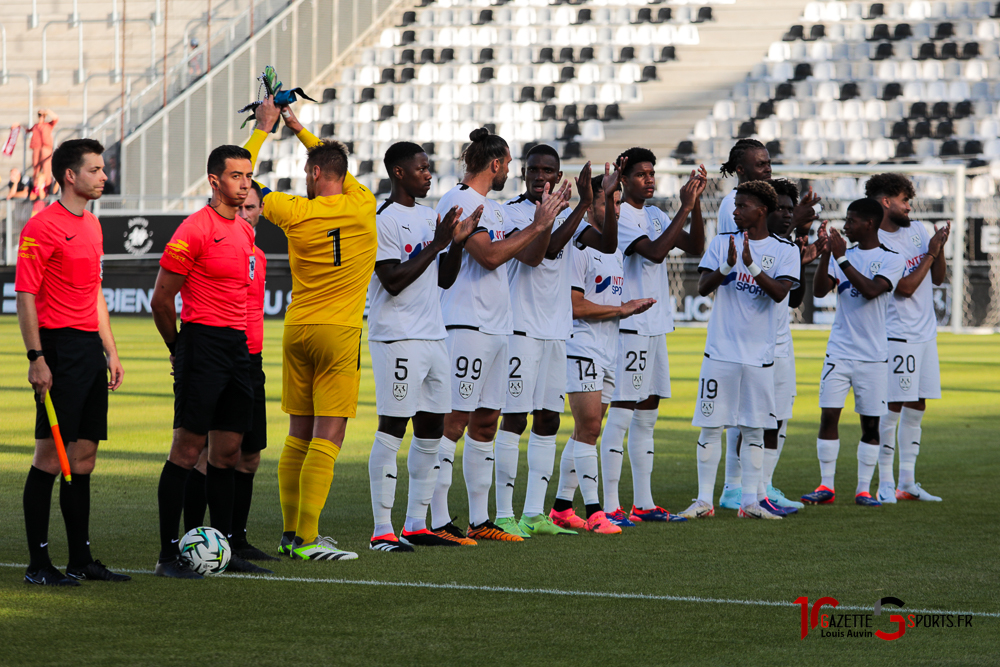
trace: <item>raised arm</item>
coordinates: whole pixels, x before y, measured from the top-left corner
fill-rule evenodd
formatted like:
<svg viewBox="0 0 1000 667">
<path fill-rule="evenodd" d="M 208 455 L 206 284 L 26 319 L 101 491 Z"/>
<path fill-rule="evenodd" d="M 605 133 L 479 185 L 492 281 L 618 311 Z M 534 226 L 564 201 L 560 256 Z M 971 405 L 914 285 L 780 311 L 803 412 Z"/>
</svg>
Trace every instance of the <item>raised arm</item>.
<svg viewBox="0 0 1000 667">
<path fill-rule="evenodd" d="M 814 297 L 819 298 L 825 297 L 833 287 L 833 281 L 829 275 L 830 243 L 826 229 L 829 221 L 824 221 L 819 228 L 817 236 L 817 244 L 820 252 L 819 257 L 819 262 L 814 277 Z"/>
<path fill-rule="evenodd" d="M 656 303 L 656 299 L 646 298 L 633 300 L 623 303 L 619 306 L 603 305 L 594 303 L 586 299 L 583 292 L 574 288 L 571 295 L 573 314 L 573 318 L 594 321 L 602 321 L 617 318 L 626 318 L 634 314 L 638 314 L 647 310 Z"/>
<path fill-rule="evenodd" d="M 577 205 L 563 223 L 551 233 L 545 256 L 548 259 L 555 259 L 567 244 L 593 202 L 593 191 L 591 185 L 591 164 L 589 160 L 582 169 L 576 181 L 579 200 Z"/>
<path fill-rule="evenodd" d="M 451 244 L 445 256 L 439 258 L 439 271 L 438 286 L 443 289 L 448 289 L 454 284 L 460 270 L 463 252 L 466 242 L 476 228 L 482 214 L 483 209 L 481 205 L 467 218 L 455 224 L 452 230 Z M 456 221 L 460 214 L 456 214 Z"/>
<path fill-rule="evenodd" d="M 476 233 L 469 237 L 466 243 L 466 249 L 472 258 L 488 270 L 494 270 L 517 255 L 526 248 L 541 234 L 550 229 L 557 214 L 568 206 L 567 202 L 569 183 L 564 183 L 557 193 L 549 193 L 547 183 L 543 192 L 542 203 L 537 206 L 534 220 L 527 228 L 497 242 L 492 242 L 488 235 Z"/>
<path fill-rule="evenodd" d="M 692 243 L 691 235 L 683 229 L 685 222 L 694 209 L 695 203 L 705 189 L 707 181 L 696 171 L 692 171 L 688 182 L 681 188 L 680 195 L 681 206 L 668 227 L 656 240 L 651 240 L 647 237 L 637 240 L 633 245 L 633 251 L 650 261 L 657 263 L 662 262 L 674 247 L 680 247 L 686 251 L 695 254 L 700 254 L 701 250 Z M 701 228 L 702 242 L 703 247 L 704 230 Z"/>
<path fill-rule="evenodd" d="M 846 241 L 835 229 L 831 231 L 829 244 L 832 256 L 837 260 L 841 270 L 854 288 L 865 298 L 870 300 L 892 290 L 892 284 L 888 279 L 880 275 L 868 278 L 848 261 L 840 262 L 841 258 L 845 257 L 846 249 Z"/>
<path fill-rule="evenodd" d="M 698 291 L 700 296 L 706 296 L 716 290 L 722 283 L 732 270 L 737 261 L 737 254 L 735 242 L 735 235 L 730 235 L 726 263 L 714 270 L 701 269 L 701 273 L 699 277 Z"/>
<path fill-rule="evenodd" d="M 748 235 L 744 232 L 743 237 L 743 244 L 742 259 L 759 287 L 771 298 L 777 303 L 782 302 L 788 294 L 794 284 L 791 280 L 777 279 L 773 278 L 763 271 L 754 261 L 750 247 Z"/>
<path fill-rule="evenodd" d="M 929 254 L 934 251 L 934 263 L 931 269 L 932 282 L 935 286 L 939 286 L 945 282 L 947 271 L 946 260 L 944 254 L 944 248 L 950 236 L 950 231 L 951 223 L 949 220 L 944 227 L 937 230 L 929 245 Z M 930 245 L 934 243 L 934 238 L 940 236 L 940 245 L 936 250 L 932 251 Z"/>
</svg>

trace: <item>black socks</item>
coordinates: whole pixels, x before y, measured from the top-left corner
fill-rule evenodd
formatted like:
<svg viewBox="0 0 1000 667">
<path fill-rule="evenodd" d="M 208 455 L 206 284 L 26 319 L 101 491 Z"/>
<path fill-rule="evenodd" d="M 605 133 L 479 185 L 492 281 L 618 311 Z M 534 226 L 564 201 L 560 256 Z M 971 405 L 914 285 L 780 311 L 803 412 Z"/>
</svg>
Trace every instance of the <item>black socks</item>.
<svg viewBox="0 0 1000 667">
<path fill-rule="evenodd" d="M 234 547 L 246 546 L 248 542 L 246 535 L 248 518 L 252 501 L 254 477 L 254 473 L 247 473 L 236 470 L 234 486 L 235 491 L 232 517 L 232 529 L 233 533 L 231 542 Z"/>
<path fill-rule="evenodd" d="M 158 494 L 161 549 L 160 556 L 161 561 L 171 560 L 179 555 L 178 542 L 178 529 L 184 506 L 185 485 L 190 471 L 169 461 L 165 462 L 159 481 Z"/>
<path fill-rule="evenodd" d="M 29 470 L 23 493 L 23 505 L 30 560 L 28 569 L 34 571 L 51 564 L 47 548 L 52 490 L 56 476 L 32 466 Z"/>
<path fill-rule="evenodd" d="M 235 468 L 216 468 L 211 463 L 207 463 L 206 476 L 206 496 L 211 518 L 211 526 L 228 538 L 232 535 L 232 528 L 235 485 Z"/>
<path fill-rule="evenodd" d="M 90 497 L 90 474 L 73 474 L 71 484 L 62 478 L 60 486 L 60 506 L 64 519 L 67 533 L 69 552 L 69 566 L 78 568 L 89 564 L 93 559 L 90 552 L 89 531 Z"/>
<path fill-rule="evenodd" d="M 184 498 L 184 529 L 185 533 L 195 528 L 203 526 L 207 507 L 206 492 L 206 476 L 196 469 L 192 469 L 187 479 Z"/>
</svg>

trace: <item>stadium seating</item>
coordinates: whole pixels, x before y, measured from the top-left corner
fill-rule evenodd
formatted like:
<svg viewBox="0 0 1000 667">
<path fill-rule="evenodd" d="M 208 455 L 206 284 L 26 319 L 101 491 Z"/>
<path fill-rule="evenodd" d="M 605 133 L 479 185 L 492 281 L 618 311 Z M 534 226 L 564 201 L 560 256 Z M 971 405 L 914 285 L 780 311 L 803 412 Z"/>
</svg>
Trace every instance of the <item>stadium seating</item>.
<svg viewBox="0 0 1000 667">
<path fill-rule="evenodd" d="M 353 144 L 352 169 L 371 164 L 372 169 L 358 178 L 376 192 L 386 176 L 380 159 L 391 142 L 408 139 L 429 147 L 437 174 L 431 196 L 438 196 L 451 187 L 462 170 L 455 164 L 471 130 L 486 124 L 509 141 L 514 158 L 507 190 L 514 193 L 519 187 L 520 157 L 529 146 L 542 141 L 557 146 L 565 159 L 582 159 L 580 142 L 604 141 L 604 124 L 626 119 L 628 105 L 642 100 L 642 83 L 658 79 L 658 65 L 676 59 L 685 46 L 699 44 L 698 24 L 712 20 L 712 8 L 701 2 L 598 0 L 571 3 L 534 0 L 491 2 L 484 0 L 436 0 L 405 11 L 397 25 L 384 29 L 371 47 L 363 50 L 352 65 L 342 70 L 334 92 L 320 104 L 303 106 L 299 117 L 305 125 Z M 284 154 L 286 139 L 267 146 L 261 158 L 273 160 L 272 178 L 289 177 L 297 189 L 302 185 L 294 151 Z"/>
</svg>

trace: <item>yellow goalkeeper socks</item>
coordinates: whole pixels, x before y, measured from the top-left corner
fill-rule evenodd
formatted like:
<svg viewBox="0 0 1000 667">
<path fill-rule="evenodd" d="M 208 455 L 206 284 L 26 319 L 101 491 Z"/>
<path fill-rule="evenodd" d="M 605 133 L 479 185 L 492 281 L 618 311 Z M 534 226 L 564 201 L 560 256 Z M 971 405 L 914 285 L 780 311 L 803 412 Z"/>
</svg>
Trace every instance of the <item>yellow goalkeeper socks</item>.
<svg viewBox="0 0 1000 667">
<path fill-rule="evenodd" d="M 300 498 L 299 496 L 296 536 L 306 544 L 315 540 L 318 534 L 318 523 L 321 512 L 325 504 L 333 478 L 335 462 L 340 452 L 340 446 L 325 439 L 313 438 L 309 444 L 308 452 L 302 465 L 299 481 Z"/>
<path fill-rule="evenodd" d="M 309 442 L 305 440 L 291 436 L 287 436 L 279 459 L 278 468 L 279 495 L 283 518 L 283 531 L 295 533 L 299 514 L 300 491 L 299 486 L 300 474 L 309 449 Z"/>
</svg>

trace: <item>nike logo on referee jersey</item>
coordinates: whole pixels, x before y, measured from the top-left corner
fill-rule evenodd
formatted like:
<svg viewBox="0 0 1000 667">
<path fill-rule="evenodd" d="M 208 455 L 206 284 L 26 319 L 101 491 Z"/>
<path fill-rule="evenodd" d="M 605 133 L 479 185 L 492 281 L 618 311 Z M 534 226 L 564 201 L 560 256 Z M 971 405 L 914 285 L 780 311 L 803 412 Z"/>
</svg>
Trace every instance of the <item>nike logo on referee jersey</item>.
<svg viewBox="0 0 1000 667">
<path fill-rule="evenodd" d="M 78 235 L 68 236 L 69 235 L 65 236 L 65 238 L 66 241 L 70 241 L 76 237 Z"/>
<path fill-rule="evenodd" d="M 215 243 L 218 243 L 225 239 L 227 237 L 221 237 L 223 238 L 213 239 Z"/>
</svg>

